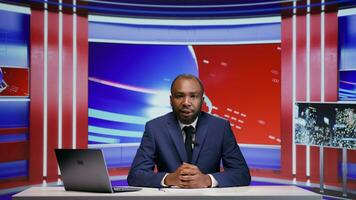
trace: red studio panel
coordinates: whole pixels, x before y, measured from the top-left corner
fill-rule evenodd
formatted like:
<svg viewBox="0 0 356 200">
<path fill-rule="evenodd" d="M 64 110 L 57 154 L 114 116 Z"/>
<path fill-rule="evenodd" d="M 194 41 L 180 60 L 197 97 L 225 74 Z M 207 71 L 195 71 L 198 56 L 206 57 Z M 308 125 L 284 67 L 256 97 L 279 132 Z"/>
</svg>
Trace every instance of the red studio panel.
<svg viewBox="0 0 356 200">
<path fill-rule="evenodd" d="M 212 113 L 220 116 L 229 120 L 233 131 L 239 143 L 246 144 L 280 145 L 281 141 L 280 136 L 280 87 L 281 51 L 280 44 L 250 44 L 246 45 L 216 45 L 212 46 L 206 45 L 198 46 L 194 46 L 194 48 L 199 68 L 199 76 L 205 85 L 206 91 L 206 95 L 212 103 L 213 107 Z"/>
<path fill-rule="evenodd" d="M 11 96 L 18 97 L 28 97 L 29 95 L 29 69 L 27 68 L 13 68 L 4 66 L 0 66 L 0 96 L 4 96 L 11 97 Z"/>
</svg>

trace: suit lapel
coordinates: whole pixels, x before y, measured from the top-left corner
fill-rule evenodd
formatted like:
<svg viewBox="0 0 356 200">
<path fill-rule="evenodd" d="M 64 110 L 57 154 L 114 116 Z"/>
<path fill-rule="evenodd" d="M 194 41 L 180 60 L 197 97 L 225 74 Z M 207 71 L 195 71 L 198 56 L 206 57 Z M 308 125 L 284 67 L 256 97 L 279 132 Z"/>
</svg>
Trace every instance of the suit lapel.
<svg viewBox="0 0 356 200">
<path fill-rule="evenodd" d="M 168 114 L 167 122 L 169 134 L 171 138 L 172 139 L 176 149 L 182 162 L 184 161 L 185 162 L 187 161 L 187 157 L 185 147 L 183 142 L 183 138 L 181 130 L 176 118 L 175 117 L 173 113 L 172 112 L 169 116 Z"/>
<path fill-rule="evenodd" d="M 206 113 L 202 112 L 200 116 L 199 117 L 197 126 L 196 130 L 198 131 L 195 134 L 195 143 L 197 144 L 194 148 L 192 158 L 192 164 L 196 164 L 198 158 L 201 150 L 203 146 L 207 135 L 208 129 L 208 125 Z"/>
</svg>

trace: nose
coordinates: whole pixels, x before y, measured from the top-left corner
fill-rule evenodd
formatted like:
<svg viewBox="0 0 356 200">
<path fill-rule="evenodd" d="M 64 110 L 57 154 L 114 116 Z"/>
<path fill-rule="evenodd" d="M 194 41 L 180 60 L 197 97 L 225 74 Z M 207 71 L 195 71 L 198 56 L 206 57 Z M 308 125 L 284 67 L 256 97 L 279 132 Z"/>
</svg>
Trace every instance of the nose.
<svg viewBox="0 0 356 200">
<path fill-rule="evenodd" d="M 189 96 L 185 96 L 187 97 L 184 97 L 183 101 L 183 105 L 191 105 L 191 100 Z"/>
</svg>

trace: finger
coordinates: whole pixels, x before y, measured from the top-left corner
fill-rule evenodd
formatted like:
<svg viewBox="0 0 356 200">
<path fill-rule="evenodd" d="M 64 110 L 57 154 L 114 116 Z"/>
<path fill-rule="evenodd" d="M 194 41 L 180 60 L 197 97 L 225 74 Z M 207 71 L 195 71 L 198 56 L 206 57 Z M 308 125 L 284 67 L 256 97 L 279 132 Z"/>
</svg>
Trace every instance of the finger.
<svg viewBox="0 0 356 200">
<path fill-rule="evenodd" d="M 179 167 L 178 170 L 179 172 L 180 170 L 180 172 L 184 170 L 188 170 L 191 169 L 191 166 L 187 165 L 183 165 Z"/>
<path fill-rule="evenodd" d="M 189 188 L 191 184 L 190 185 L 190 181 L 180 181 L 179 183 L 179 187 L 185 188 Z"/>
<path fill-rule="evenodd" d="M 189 181 L 194 180 L 194 177 L 189 175 L 185 175 L 183 176 L 179 176 L 179 180 L 184 181 Z"/>
<path fill-rule="evenodd" d="M 198 170 L 192 169 L 184 169 L 180 171 L 181 176 L 182 175 L 186 174 L 187 175 L 191 175 L 200 174 L 202 173 Z"/>
<path fill-rule="evenodd" d="M 187 163 L 184 162 L 181 166 L 183 168 L 188 168 L 192 166 L 191 164 Z"/>
<path fill-rule="evenodd" d="M 205 186 L 198 180 L 193 180 L 189 182 L 189 187 L 192 188 L 203 188 L 207 186 Z"/>
<path fill-rule="evenodd" d="M 200 169 L 196 166 L 194 165 L 192 166 L 191 166 L 190 170 L 194 171 L 194 173 L 199 174 L 201 173 Z"/>
<path fill-rule="evenodd" d="M 180 169 L 183 170 L 194 169 L 193 166 L 187 165 L 182 166 Z"/>
<path fill-rule="evenodd" d="M 183 165 L 180 165 L 184 168 L 197 169 L 199 168 L 195 165 L 187 163 L 183 163 Z"/>
<path fill-rule="evenodd" d="M 182 169 L 188 169 L 198 171 L 200 171 L 198 167 L 196 165 L 188 164 L 183 166 L 182 165 Z"/>
<path fill-rule="evenodd" d="M 199 170 L 199 168 L 195 165 L 190 165 L 190 168 L 195 170 Z"/>
</svg>

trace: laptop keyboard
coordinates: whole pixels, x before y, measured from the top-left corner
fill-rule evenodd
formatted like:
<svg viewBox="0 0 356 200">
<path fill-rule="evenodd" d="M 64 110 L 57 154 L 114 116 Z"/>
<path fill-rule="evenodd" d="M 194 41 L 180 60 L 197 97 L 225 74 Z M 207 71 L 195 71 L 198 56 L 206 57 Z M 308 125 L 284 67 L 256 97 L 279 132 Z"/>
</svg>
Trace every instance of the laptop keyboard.
<svg viewBox="0 0 356 200">
<path fill-rule="evenodd" d="M 135 187 L 129 187 L 115 186 L 114 188 L 113 186 L 113 191 L 116 192 L 129 192 L 138 191 L 142 189 L 143 188 Z"/>
</svg>

